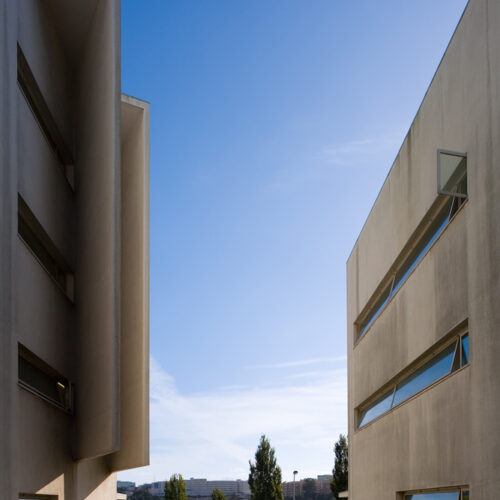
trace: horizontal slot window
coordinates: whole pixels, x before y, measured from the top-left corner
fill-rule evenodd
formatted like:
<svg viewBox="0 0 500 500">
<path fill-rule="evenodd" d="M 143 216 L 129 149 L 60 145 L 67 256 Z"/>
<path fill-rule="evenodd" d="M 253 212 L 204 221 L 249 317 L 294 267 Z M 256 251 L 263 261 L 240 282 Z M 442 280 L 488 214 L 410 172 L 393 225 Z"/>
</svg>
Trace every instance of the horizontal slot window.
<svg viewBox="0 0 500 500">
<path fill-rule="evenodd" d="M 438 151 L 438 193 L 449 195 L 446 202 L 418 239 L 415 244 L 404 250 L 401 254 L 406 255 L 397 269 L 385 278 L 386 286 L 379 292 L 372 306 L 363 314 L 358 326 L 357 341 L 363 336 L 384 309 L 387 304 L 400 288 L 439 236 L 447 226 L 451 219 L 467 198 L 467 159 L 465 154 Z"/>
<path fill-rule="evenodd" d="M 387 412 L 392 408 L 400 404 L 435 382 L 464 366 L 469 363 L 469 352 L 468 343 L 469 335 L 465 333 L 446 346 L 421 366 L 417 369 L 409 374 L 380 397 L 360 411 L 360 415 L 358 429 Z"/>
<path fill-rule="evenodd" d="M 23 346 L 19 344 L 18 359 L 18 371 L 19 383 L 24 387 L 68 412 L 72 412 L 73 406 L 73 393 L 72 384 L 64 377 L 59 374 L 53 369 L 39 358 Z"/>
<path fill-rule="evenodd" d="M 18 234 L 34 255 L 46 271 L 70 299 L 73 300 L 73 274 L 53 243 L 28 206 L 21 196 L 18 194 Z"/>
<path fill-rule="evenodd" d="M 404 495 L 404 500 L 469 500 L 469 489 L 461 489 L 461 490 L 434 492 L 424 493 L 408 494 Z"/>
<path fill-rule="evenodd" d="M 74 187 L 74 178 L 73 167 L 74 163 L 72 155 L 61 134 L 54 118 L 46 102 L 19 44 L 17 45 L 17 58 L 18 82 L 22 92 L 27 101 L 40 128 L 50 147 L 54 152 L 63 168 L 67 180 L 71 187 Z"/>
</svg>

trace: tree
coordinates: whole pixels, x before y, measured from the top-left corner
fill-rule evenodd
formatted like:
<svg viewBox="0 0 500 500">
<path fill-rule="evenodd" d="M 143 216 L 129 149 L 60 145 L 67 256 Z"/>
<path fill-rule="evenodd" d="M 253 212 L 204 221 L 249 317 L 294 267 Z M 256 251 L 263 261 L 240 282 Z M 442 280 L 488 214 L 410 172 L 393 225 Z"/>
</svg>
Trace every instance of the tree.
<svg viewBox="0 0 500 500">
<path fill-rule="evenodd" d="M 340 434 L 338 441 L 334 444 L 335 462 L 333 470 L 333 478 L 331 481 L 331 489 L 335 499 L 338 500 L 339 496 L 339 493 L 348 489 L 348 444 L 346 436 Z"/>
<path fill-rule="evenodd" d="M 255 465 L 249 460 L 250 470 L 248 482 L 251 492 L 251 500 L 284 500 L 281 477 L 281 470 L 276 461 L 275 454 L 275 450 L 271 447 L 270 443 L 266 437 L 262 434 L 255 456 Z"/>
<path fill-rule="evenodd" d="M 165 482 L 165 500 L 187 500 L 186 490 L 184 481 L 181 474 L 175 474 L 170 477 L 170 480 Z"/>
<path fill-rule="evenodd" d="M 311 478 L 308 478 L 303 480 L 302 487 L 302 496 L 303 500 L 314 500 L 316 495 L 316 489 L 315 480 Z"/>
<path fill-rule="evenodd" d="M 212 500 L 226 500 L 226 498 L 225 496 L 220 489 L 217 488 L 212 491 L 212 495 L 211 496 Z"/>
</svg>

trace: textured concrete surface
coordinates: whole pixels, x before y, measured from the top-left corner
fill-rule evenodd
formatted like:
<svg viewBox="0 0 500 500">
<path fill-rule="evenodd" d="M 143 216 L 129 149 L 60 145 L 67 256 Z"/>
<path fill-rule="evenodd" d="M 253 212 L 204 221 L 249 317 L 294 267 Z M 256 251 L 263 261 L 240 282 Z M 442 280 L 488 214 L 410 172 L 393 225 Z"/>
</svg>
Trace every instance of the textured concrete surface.
<svg viewBox="0 0 500 500">
<path fill-rule="evenodd" d="M 348 351 L 350 476 L 349 497 L 354 500 L 378 498 L 394 500 L 397 493 L 410 490 L 466 485 L 470 486 L 471 498 L 484 500 L 498 497 L 500 482 L 500 338 L 497 334 L 500 321 L 500 201 L 498 197 L 500 178 L 500 3 L 494 0 L 471 0 L 457 29 L 347 263 L 348 303 Z M 355 345 L 357 321 L 379 286 L 398 263 L 400 252 L 419 230 L 419 225 L 440 202 L 436 184 L 437 152 L 439 148 L 467 153 L 469 199 L 360 341 Z M 467 321 L 470 334 L 470 365 L 413 398 L 361 429 L 357 429 L 357 409 L 463 321 Z"/>
</svg>

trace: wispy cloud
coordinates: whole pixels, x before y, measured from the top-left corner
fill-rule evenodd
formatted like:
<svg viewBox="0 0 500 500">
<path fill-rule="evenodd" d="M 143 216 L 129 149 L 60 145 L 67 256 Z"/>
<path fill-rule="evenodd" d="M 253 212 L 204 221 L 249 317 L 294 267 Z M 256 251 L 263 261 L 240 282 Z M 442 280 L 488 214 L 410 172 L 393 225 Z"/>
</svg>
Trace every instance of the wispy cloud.
<svg viewBox="0 0 500 500">
<path fill-rule="evenodd" d="M 185 477 L 228 478 L 246 478 L 248 474 L 248 460 L 253 457 L 261 433 L 268 435 L 276 451 L 285 479 L 289 479 L 293 470 L 297 468 L 304 477 L 329 472 L 333 463 L 332 445 L 340 432 L 346 432 L 346 376 L 345 369 L 309 372 L 303 380 L 291 380 L 283 386 L 283 377 L 274 385 L 263 387 L 250 387 L 224 388 L 201 394 L 184 395 L 179 392 L 173 378 L 163 370 L 159 363 L 151 359 L 151 466 L 121 473 L 120 478 L 128 478 L 139 483 L 165 479 L 175 472 L 181 472 Z"/>
<path fill-rule="evenodd" d="M 251 369 L 276 368 L 282 368 L 299 367 L 317 364 L 332 363 L 346 360 L 346 356 L 341 356 L 337 357 L 322 357 L 310 359 L 270 364 L 250 365 L 244 368 Z"/>
<path fill-rule="evenodd" d="M 321 150 L 318 156 L 319 160 L 326 164 L 348 166 L 361 165 L 365 164 L 365 159 L 370 156 L 382 154 L 386 152 L 392 152 L 396 153 L 396 148 L 401 142 L 401 138 L 399 134 L 389 134 L 379 137 L 373 137 L 354 140 L 326 146 Z"/>
<path fill-rule="evenodd" d="M 299 190 L 305 186 L 337 180 L 338 174 L 338 167 L 342 167 L 344 172 L 346 167 L 355 168 L 371 168 L 378 163 L 384 165 L 388 169 L 396 154 L 402 139 L 401 133 L 389 133 L 383 135 L 363 138 L 325 145 L 318 150 L 312 152 L 309 156 L 291 166 L 280 167 L 275 170 L 269 183 L 265 186 L 265 191 L 273 193 L 292 192 Z"/>
</svg>

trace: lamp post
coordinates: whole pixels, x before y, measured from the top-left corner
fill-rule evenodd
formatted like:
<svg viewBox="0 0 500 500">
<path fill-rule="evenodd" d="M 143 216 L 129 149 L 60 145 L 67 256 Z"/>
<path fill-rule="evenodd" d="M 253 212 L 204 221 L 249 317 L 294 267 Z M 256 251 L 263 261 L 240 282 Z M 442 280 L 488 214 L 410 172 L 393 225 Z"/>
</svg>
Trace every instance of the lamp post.
<svg viewBox="0 0 500 500">
<path fill-rule="evenodd" d="M 297 473 L 298 475 L 298 471 L 294 470 L 296 471 L 293 471 L 293 500 L 295 500 L 295 477 Z"/>
</svg>

